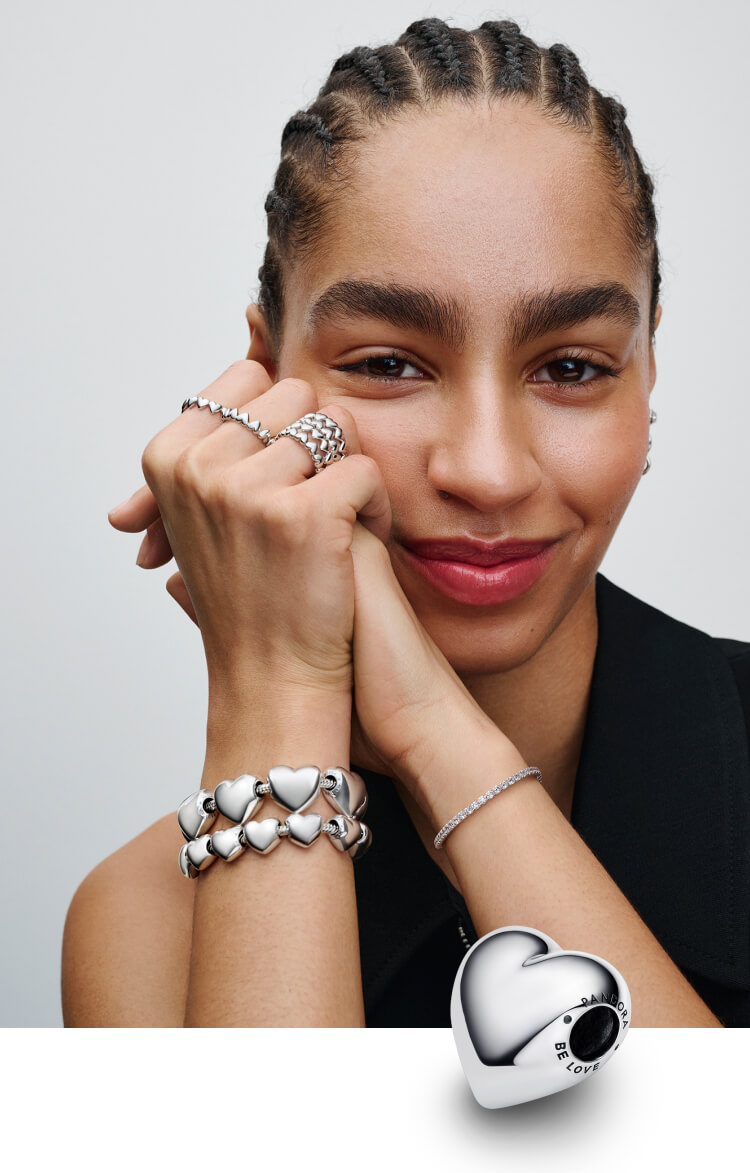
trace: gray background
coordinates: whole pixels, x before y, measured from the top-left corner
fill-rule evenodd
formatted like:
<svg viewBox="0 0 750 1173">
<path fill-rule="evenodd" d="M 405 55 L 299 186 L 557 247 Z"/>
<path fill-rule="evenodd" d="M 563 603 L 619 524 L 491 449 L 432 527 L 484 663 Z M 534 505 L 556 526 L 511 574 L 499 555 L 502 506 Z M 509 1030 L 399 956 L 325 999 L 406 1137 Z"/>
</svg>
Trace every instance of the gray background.
<svg viewBox="0 0 750 1173">
<path fill-rule="evenodd" d="M 711 634 L 750 640 L 748 597 L 748 382 L 744 349 L 748 247 L 747 80 L 748 6 L 726 0 L 703 7 L 689 3 L 524 2 L 508 8 L 382 1 L 375 7 L 328 0 L 324 8 L 283 0 L 265 6 L 234 0 L 5 4 L 0 56 L 2 139 L 2 327 L 4 559 L 2 745 L 6 837 L 3 850 L 0 1002 L 3 1026 L 60 1026 L 59 967 L 63 920 L 75 887 L 96 863 L 176 805 L 201 780 L 206 696 L 201 636 L 162 588 L 174 565 L 147 573 L 134 565 L 140 538 L 111 529 L 106 512 L 141 484 L 140 455 L 148 440 L 247 348 L 246 304 L 253 298 L 265 240 L 264 197 L 272 182 L 284 122 L 314 97 L 336 56 L 350 47 L 393 39 L 413 20 L 431 14 L 470 28 L 485 19 L 512 17 L 544 45 L 561 39 L 577 52 L 593 83 L 625 102 L 634 139 L 657 182 L 664 270 L 664 317 L 658 331 L 652 469 L 642 481 L 601 568 L 608 577 L 640 597 Z"/>
</svg>

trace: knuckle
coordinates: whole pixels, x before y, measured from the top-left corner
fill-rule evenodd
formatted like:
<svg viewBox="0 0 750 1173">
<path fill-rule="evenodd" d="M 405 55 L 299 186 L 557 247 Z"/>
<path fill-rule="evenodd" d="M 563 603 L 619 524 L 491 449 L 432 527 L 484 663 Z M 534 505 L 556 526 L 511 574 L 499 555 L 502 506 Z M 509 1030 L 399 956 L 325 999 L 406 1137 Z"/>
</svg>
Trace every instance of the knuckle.
<svg viewBox="0 0 750 1173">
<path fill-rule="evenodd" d="M 163 463 L 161 448 L 157 435 L 149 441 L 142 452 L 141 461 L 141 465 L 142 471 L 147 482 L 150 485 L 156 480 L 162 467 Z"/>
<path fill-rule="evenodd" d="M 301 530 L 303 524 L 298 506 L 289 496 L 277 491 L 265 498 L 259 507 L 260 515 L 266 529 L 288 540 Z"/>
<path fill-rule="evenodd" d="M 203 492 L 203 496 L 206 503 L 211 509 L 225 517 L 247 513 L 248 496 L 246 489 L 229 470 L 219 472 L 206 482 Z"/>
<path fill-rule="evenodd" d="M 297 392 L 305 396 L 313 402 L 315 398 L 311 384 L 303 379 L 293 376 L 289 376 L 280 381 L 277 387 L 282 385 L 285 389 Z"/>
<path fill-rule="evenodd" d="M 196 453 L 197 444 L 188 444 L 175 458 L 172 470 L 172 476 L 177 487 L 183 490 L 193 490 L 201 481 L 199 469 L 199 463 Z"/>
<path fill-rule="evenodd" d="M 252 373 L 255 365 L 252 360 L 242 359 L 237 359 L 230 364 L 225 373 L 233 372 L 238 375 L 246 375 Z"/>
</svg>

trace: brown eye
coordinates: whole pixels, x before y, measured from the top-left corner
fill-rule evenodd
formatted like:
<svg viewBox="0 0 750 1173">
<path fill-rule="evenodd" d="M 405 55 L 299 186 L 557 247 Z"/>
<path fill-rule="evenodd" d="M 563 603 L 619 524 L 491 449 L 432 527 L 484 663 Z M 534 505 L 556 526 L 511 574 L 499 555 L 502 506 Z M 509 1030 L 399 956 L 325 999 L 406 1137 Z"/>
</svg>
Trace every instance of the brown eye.
<svg viewBox="0 0 750 1173">
<path fill-rule="evenodd" d="M 339 368 L 343 371 L 360 374 L 371 381 L 390 382 L 403 381 L 420 377 L 422 373 L 408 358 L 394 353 L 385 355 L 371 355 L 356 363 L 348 364 Z M 411 370 L 406 379 L 402 378 L 405 368 Z"/>
<path fill-rule="evenodd" d="M 617 377 L 621 372 L 622 368 L 597 363 L 585 357 L 580 357 L 576 355 L 559 356 L 550 360 L 534 372 L 533 382 L 551 383 L 557 386 L 563 386 L 570 385 L 575 386 L 596 382 L 600 379 L 609 376 Z M 587 367 L 592 373 L 584 377 Z"/>
<path fill-rule="evenodd" d="M 552 382 L 573 382 L 588 381 L 583 379 L 583 372 L 587 366 L 594 368 L 595 365 L 581 359 L 565 358 L 560 358 L 547 363 L 546 368 L 551 372 Z"/>
</svg>

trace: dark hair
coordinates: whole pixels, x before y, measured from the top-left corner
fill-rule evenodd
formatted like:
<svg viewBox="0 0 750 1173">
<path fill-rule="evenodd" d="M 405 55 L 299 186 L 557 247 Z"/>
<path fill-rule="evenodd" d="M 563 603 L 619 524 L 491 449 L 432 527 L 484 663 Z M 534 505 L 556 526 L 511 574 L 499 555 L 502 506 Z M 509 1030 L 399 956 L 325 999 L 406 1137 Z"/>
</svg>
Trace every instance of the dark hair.
<svg viewBox="0 0 750 1173">
<path fill-rule="evenodd" d="M 495 95 L 531 102 L 555 120 L 588 133 L 617 191 L 626 234 L 634 247 L 650 254 L 651 281 L 650 332 L 653 336 L 660 285 L 660 269 L 653 181 L 643 166 L 625 121 L 626 109 L 615 97 L 605 96 L 590 84 L 575 53 L 562 43 L 540 48 L 513 20 L 486 21 L 475 31 L 452 27 L 436 17 L 413 21 L 395 43 L 372 48 L 360 46 L 338 57 L 313 103 L 291 116 L 281 135 L 281 158 L 266 202 L 268 236 L 257 298 L 269 331 L 269 346 L 275 361 L 281 348 L 285 275 L 290 261 L 305 265 L 323 243 L 325 231 L 356 165 L 356 143 L 366 139 L 370 128 L 409 112 L 409 108 L 425 108 L 446 98 L 468 101 Z"/>
</svg>

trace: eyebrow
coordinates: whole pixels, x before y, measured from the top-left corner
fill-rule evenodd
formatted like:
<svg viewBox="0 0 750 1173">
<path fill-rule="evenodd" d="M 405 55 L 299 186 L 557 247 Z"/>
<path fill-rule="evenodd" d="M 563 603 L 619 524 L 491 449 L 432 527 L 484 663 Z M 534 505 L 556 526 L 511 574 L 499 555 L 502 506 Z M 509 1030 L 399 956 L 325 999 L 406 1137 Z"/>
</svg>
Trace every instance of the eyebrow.
<svg viewBox="0 0 750 1173">
<path fill-rule="evenodd" d="M 312 333 L 326 324 L 359 317 L 372 317 L 400 328 L 412 328 L 437 339 L 452 349 L 461 350 L 469 334 L 469 312 L 454 296 L 430 289 L 351 278 L 335 282 L 317 298 L 307 315 L 307 331 Z M 622 282 L 612 281 L 586 286 L 567 286 L 527 292 L 514 301 L 507 316 L 508 333 L 511 346 L 518 348 L 549 333 L 576 325 L 595 317 L 606 317 L 634 328 L 639 325 L 641 318 L 638 300 Z"/>
</svg>

